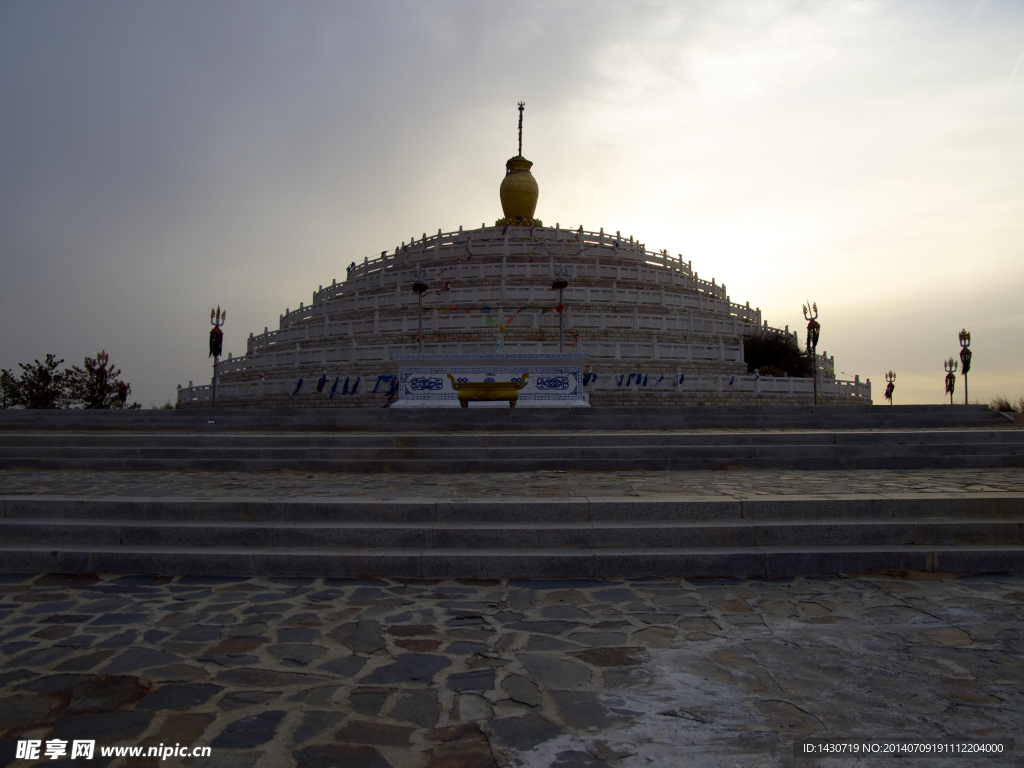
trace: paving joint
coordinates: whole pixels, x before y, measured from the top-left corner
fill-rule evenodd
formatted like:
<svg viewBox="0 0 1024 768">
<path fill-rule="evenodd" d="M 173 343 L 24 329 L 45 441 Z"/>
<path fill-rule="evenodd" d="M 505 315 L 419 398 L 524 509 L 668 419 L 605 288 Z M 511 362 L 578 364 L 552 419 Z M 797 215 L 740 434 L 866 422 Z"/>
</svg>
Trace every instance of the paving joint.
<svg viewBox="0 0 1024 768">
<path fill-rule="evenodd" d="M 589 768 L 637 768 L 644 765 L 789 765 L 795 739 L 843 734 L 857 741 L 904 736 L 919 741 L 1022 738 L 1024 702 L 1017 680 L 1024 663 L 1019 637 L 1024 576 L 956 577 L 934 571 L 777 579 L 446 580 L 48 575 L 0 575 L 3 749 L 26 732 L 40 739 L 69 737 L 87 726 L 102 729 L 101 743 L 135 745 L 176 743 L 211 746 L 210 767 L 301 768 L 312 765 L 370 765 L 396 768 L 582 766 Z M 182 768 L 191 763 L 172 757 L 165 765 Z"/>
</svg>

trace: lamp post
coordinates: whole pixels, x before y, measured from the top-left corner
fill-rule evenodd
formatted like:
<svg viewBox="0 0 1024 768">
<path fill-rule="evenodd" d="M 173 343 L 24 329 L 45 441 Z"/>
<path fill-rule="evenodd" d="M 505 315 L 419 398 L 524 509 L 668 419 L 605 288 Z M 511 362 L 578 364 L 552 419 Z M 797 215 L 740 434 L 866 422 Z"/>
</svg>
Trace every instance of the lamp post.
<svg viewBox="0 0 1024 768">
<path fill-rule="evenodd" d="M 895 386 L 896 374 L 891 370 L 884 375 L 887 382 L 887 387 L 885 391 L 884 396 L 892 406 L 893 394 Z"/>
<path fill-rule="evenodd" d="M 962 329 L 959 335 L 959 341 L 961 346 L 961 350 L 959 354 L 961 362 L 961 373 L 963 374 L 965 382 L 965 405 L 968 405 L 968 383 L 967 374 L 970 368 L 971 363 L 972 353 L 969 347 L 971 340 L 971 334 L 964 329 Z"/>
<path fill-rule="evenodd" d="M 945 391 L 950 397 L 950 404 L 953 405 L 953 395 L 955 387 L 955 373 L 957 370 L 957 361 L 951 356 L 944 364 L 944 368 L 946 372 L 945 385 Z"/>
<path fill-rule="evenodd" d="M 422 300 L 424 292 L 428 289 L 427 285 L 422 279 L 420 275 L 419 267 L 417 264 L 415 280 L 411 289 L 418 294 L 418 353 L 423 354 L 423 333 L 422 310 Z"/>
<path fill-rule="evenodd" d="M 209 345 L 209 356 L 214 358 L 213 366 L 212 387 L 212 398 L 211 407 L 216 408 L 217 370 L 219 358 L 222 353 L 223 341 L 223 333 L 220 328 L 224 323 L 226 319 L 226 311 L 222 311 L 218 304 L 217 310 L 211 309 L 210 322 L 213 327 L 210 332 Z"/>
<path fill-rule="evenodd" d="M 556 309 L 559 315 L 559 341 L 558 351 L 561 355 L 563 351 L 563 334 L 564 316 L 563 293 L 564 289 L 569 285 L 563 274 L 561 265 L 559 265 L 555 278 L 552 284 L 552 289 L 559 291 L 558 305 Z"/>
<path fill-rule="evenodd" d="M 814 404 L 817 405 L 817 386 L 818 370 L 816 354 L 816 347 L 819 339 L 820 331 L 820 325 L 817 321 L 818 313 L 816 302 L 812 304 L 808 303 L 803 306 L 804 317 L 808 320 L 806 346 L 812 362 L 814 378 Z"/>
</svg>

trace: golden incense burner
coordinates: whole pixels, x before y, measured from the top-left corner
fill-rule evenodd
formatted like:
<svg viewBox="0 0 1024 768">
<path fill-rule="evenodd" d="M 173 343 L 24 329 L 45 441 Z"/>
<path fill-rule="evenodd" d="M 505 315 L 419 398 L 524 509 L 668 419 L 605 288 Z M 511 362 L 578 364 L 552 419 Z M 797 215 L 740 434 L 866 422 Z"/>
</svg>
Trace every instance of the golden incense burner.
<svg viewBox="0 0 1024 768">
<path fill-rule="evenodd" d="M 503 382 L 457 382 L 455 378 L 451 373 L 447 374 L 453 389 L 457 392 L 459 401 L 462 408 L 468 408 L 469 401 L 493 401 L 508 400 L 510 408 L 515 408 L 518 397 L 518 391 L 524 387 L 529 373 L 525 372 L 517 385 L 515 381 Z"/>
</svg>

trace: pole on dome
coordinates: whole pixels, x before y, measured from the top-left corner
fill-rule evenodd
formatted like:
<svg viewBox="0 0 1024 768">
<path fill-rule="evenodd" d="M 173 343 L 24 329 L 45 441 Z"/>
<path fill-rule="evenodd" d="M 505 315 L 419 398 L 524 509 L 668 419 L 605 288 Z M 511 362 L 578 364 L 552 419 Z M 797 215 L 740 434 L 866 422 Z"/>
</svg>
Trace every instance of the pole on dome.
<svg viewBox="0 0 1024 768">
<path fill-rule="evenodd" d="M 518 104 L 519 115 L 518 130 L 518 156 L 522 157 L 522 140 L 523 118 L 523 114 L 525 103 L 521 101 Z"/>
<path fill-rule="evenodd" d="M 417 263 L 415 277 L 412 289 L 417 295 L 418 299 L 418 306 L 417 310 L 418 320 L 418 353 L 423 354 L 423 311 L 422 304 L 423 294 L 428 288 L 427 284 L 425 283 L 420 274 L 419 266 Z"/>
<path fill-rule="evenodd" d="M 568 287 L 568 283 L 563 272 L 562 264 L 560 264 L 552 285 L 552 290 L 558 290 L 559 294 L 558 305 L 556 309 L 559 315 L 559 341 L 558 350 L 559 354 L 563 354 L 563 331 L 564 315 L 563 292 L 566 287 Z"/>
</svg>

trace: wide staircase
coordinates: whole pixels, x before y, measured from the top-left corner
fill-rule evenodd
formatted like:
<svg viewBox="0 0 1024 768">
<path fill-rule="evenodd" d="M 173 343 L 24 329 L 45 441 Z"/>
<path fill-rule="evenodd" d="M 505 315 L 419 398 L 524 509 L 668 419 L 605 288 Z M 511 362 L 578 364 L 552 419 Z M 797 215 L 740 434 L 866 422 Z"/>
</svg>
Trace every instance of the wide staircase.
<svg viewBox="0 0 1024 768">
<path fill-rule="evenodd" d="M 431 578 L 709 576 L 743 577 L 901 569 L 958 572 L 1024 571 L 1024 494 L 974 494 L 960 498 L 926 494 L 880 495 L 840 498 L 764 497 L 750 501 L 720 498 L 662 498 L 402 499 L 357 500 L 145 499 L 5 498 L 0 531 L 0 569 L 9 572 L 185 573 L 199 575 L 398 576 Z"/>
<path fill-rule="evenodd" d="M 0 495 L 0 571 L 369 576 L 595 578 L 667 576 L 739 577 L 897 570 L 964 572 L 1024 572 L 1024 493 L 1003 492 L 827 494 L 743 497 L 686 495 L 441 498 L 402 496 L 402 473 L 531 470 L 868 469 L 1023 468 L 1024 430 L 985 407 L 923 407 L 798 409 L 594 409 L 588 412 L 465 411 L 358 414 L 235 411 L 73 415 L 0 412 L 0 467 L 45 470 L 296 470 L 394 473 L 393 493 L 376 497 L 97 497 L 60 495 Z"/>
<path fill-rule="evenodd" d="M 899 469 L 1024 467 L 1024 429 L 984 406 L 836 407 L 813 408 L 614 408 L 577 411 L 472 409 L 434 410 L 337 409 L 328 411 L 88 412 L 0 412 L 0 469 L 142 470 L 407 472 L 675 470 L 752 469 Z"/>
</svg>

